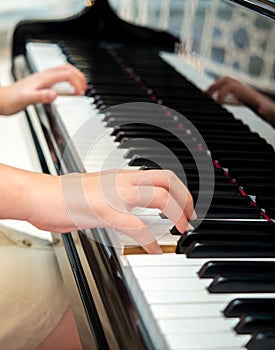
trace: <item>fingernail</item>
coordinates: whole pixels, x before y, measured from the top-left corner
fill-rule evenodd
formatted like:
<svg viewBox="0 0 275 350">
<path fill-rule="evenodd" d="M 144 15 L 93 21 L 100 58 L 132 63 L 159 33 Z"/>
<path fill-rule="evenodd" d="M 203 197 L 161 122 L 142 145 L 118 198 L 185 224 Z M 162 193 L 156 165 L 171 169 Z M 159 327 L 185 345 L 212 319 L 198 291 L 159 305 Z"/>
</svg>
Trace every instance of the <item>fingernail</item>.
<svg viewBox="0 0 275 350">
<path fill-rule="evenodd" d="M 194 210 L 190 218 L 192 220 L 193 220 L 197 219 L 197 215 L 195 211 L 196 210 Z"/>
<path fill-rule="evenodd" d="M 187 230 L 189 231 L 193 231 L 194 229 L 194 227 L 189 223 L 188 222 Z"/>
</svg>

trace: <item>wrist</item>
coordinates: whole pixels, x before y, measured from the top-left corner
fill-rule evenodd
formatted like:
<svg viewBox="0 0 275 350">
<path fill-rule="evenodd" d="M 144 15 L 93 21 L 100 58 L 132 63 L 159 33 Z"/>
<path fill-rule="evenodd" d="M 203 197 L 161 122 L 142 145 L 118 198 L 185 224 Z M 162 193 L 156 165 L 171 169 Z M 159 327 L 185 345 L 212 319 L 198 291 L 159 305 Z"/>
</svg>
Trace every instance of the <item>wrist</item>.
<svg viewBox="0 0 275 350">
<path fill-rule="evenodd" d="M 40 229 L 52 232 L 62 233 L 74 230 L 76 228 L 69 215 L 66 206 L 64 202 L 61 183 L 61 176 L 56 176 L 44 174 L 34 174 L 32 181 L 32 185 L 30 185 L 27 197 L 30 199 L 31 205 L 26 220 Z"/>
<path fill-rule="evenodd" d="M 9 95 L 9 87 L 8 87 L 5 86 L 0 88 L 0 114 L 2 115 L 6 115 L 10 114 L 9 111 L 10 106 Z"/>
</svg>

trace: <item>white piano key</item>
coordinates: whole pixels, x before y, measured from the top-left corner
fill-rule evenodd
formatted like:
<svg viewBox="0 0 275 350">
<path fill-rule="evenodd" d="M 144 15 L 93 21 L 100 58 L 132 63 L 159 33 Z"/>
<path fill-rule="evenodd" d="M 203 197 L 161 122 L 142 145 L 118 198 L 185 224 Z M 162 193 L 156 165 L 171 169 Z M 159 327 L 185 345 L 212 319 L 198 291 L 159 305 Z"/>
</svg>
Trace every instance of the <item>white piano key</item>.
<svg viewBox="0 0 275 350">
<path fill-rule="evenodd" d="M 152 291 L 155 290 L 165 289 L 169 293 L 170 290 L 187 290 L 189 291 L 200 290 L 207 287 L 212 281 L 212 279 L 200 279 L 196 276 L 191 277 L 173 278 L 143 278 L 139 280 L 139 286 L 141 290 L 145 292 L 148 290 Z"/>
<path fill-rule="evenodd" d="M 173 267 L 167 266 L 161 267 L 146 267 L 148 268 L 140 267 L 133 267 L 130 269 L 126 270 L 127 277 L 127 281 L 132 290 L 133 284 L 137 281 L 150 279 L 154 280 L 158 278 L 168 279 L 172 277 L 172 278 L 179 277 L 177 278 L 184 277 L 192 277 L 196 276 L 197 267 L 190 266 L 183 268 L 179 266 L 178 267 L 174 266 Z"/>
<path fill-rule="evenodd" d="M 186 318 L 203 318 L 203 316 L 207 317 L 217 317 L 218 314 L 222 318 L 222 311 L 224 307 L 224 303 L 196 303 L 196 300 L 191 303 L 185 304 L 155 304 L 149 305 L 152 313 L 156 319 L 162 319 L 160 320 L 169 319 L 180 319 L 184 316 Z"/>
<path fill-rule="evenodd" d="M 129 281 L 130 289 L 141 313 L 146 326 L 155 339 L 159 339 L 159 334 L 162 334 L 164 339 L 159 340 L 159 347 L 163 346 L 163 341 L 165 344 L 163 350 L 168 343 L 167 349 L 200 349 L 192 339 L 196 338 L 195 334 L 208 334 L 212 332 L 212 337 L 209 338 L 209 345 L 206 341 L 205 349 L 221 349 L 224 344 L 228 344 L 228 349 L 242 348 L 249 338 L 241 336 L 235 336 L 234 331 L 232 329 L 236 323 L 236 319 L 228 320 L 223 316 L 222 312 L 229 302 L 236 298 L 263 298 L 263 293 L 245 293 L 211 294 L 205 289 L 205 285 L 201 288 L 194 290 L 188 290 L 185 285 L 191 282 L 192 278 L 188 277 L 180 277 L 180 282 L 176 281 L 176 277 L 180 273 L 180 269 L 185 270 L 190 268 L 194 270 L 194 279 L 199 277 L 196 276 L 198 269 L 202 266 L 204 262 L 210 260 L 200 259 L 187 259 L 185 255 L 167 254 L 154 256 L 146 255 L 143 256 L 135 255 L 128 256 L 124 258 L 124 263 L 127 281 Z M 219 336 L 222 331 L 226 336 L 226 343 L 219 341 Z M 177 343 L 175 339 L 180 337 L 182 339 L 188 337 L 186 343 Z M 275 297 L 275 293 L 267 293 L 264 297 Z M 157 273 L 157 278 L 154 278 L 153 271 L 159 269 Z M 262 260 L 260 259 L 229 259 L 234 260 Z M 191 329 L 184 326 L 184 324 L 193 325 Z M 208 285 L 210 280 L 205 279 Z M 185 308 L 190 308 L 188 313 Z M 147 274 L 145 269 L 149 269 Z M 180 310 L 177 314 L 175 310 Z M 196 328 L 196 324 L 201 326 Z M 194 309 L 194 315 L 191 313 Z M 175 268 L 175 272 L 171 271 Z"/>
<path fill-rule="evenodd" d="M 163 278 L 177 278 L 196 277 L 196 275 L 198 271 L 199 270 L 197 266 L 185 266 L 184 268 L 181 266 L 164 266 L 160 267 L 156 266 L 153 267 L 149 266 L 145 268 L 141 267 L 132 267 L 131 271 L 135 275 L 138 280 L 142 279 L 146 279 L 150 278 L 154 279 Z"/>
<path fill-rule="evenodd" d="M 219 333 L 211 333 L 195 336 L 192 333 L 190 336 L 186 336 L 186 334 L 176 334 L 167 336 L 167 341 L 169 344 L 169 349 L 174 350 L 238 350 L 245 349 L 245 345 L 250 338 L 250 336 L 244 335 L 236 335 L 231 332 L 221 332 Z"/>
<path fill-rule="evenodd" d="M 226 332 L 230 330 L 234 331 L 233 328 L 237 323 L 238 319 L 233 318 L 227 319 L 221 317 L 217 317 L 211 318 L 213 317 L 204 318 L 200 319 L 200 318 L 196 319 L 184 318 L 184 314 L 182 319 L 157 319 L 156 321 L 161 329 L 163 330 L 164 334 L 168 335 L 173 334 L 188 334 L 193 333 L 202 335 L 209 332 Z"/>
<path fill-rule="evenodd" d="M 194 302 L 201 303 L 223 303 L 228 304 L 233 298 L 262 298 L 264 294 L 260 293 L 242 293 L 230 294 L 232 293 L 224 294 L 210 294 L 206 290 L 198 291 L 200 290 L 193 291 L 183 290 L 172 290 L 168 292 L 164 290 L 145 291 L 147 293 L 142 295 L 146 297 L 146 304 L 150 305 L 159 304 L 167 305 L 171 304 L 190 303 Z M 265 293 L 264 296 L 266 298 L 275 298 L 275 293 Z"/>
<path fill-rule="evenodd" d="M 182 265 L 180 266 L 192 265 L 201 266 L 210 260 L 217 261 L 264 261 L 275 261 L 275 258 L 240 258 L 236 259 L 232 258 L 206 258 L 208 259 L 200 258 L 188 258 L 183 254 L 170 254 L 166 254 L 158 255 L 142 255 L 144 256 L 136 255 L 130 255 L 126 257 L 124 261 L 125 265 L 130 267 L 133 266 L 171 266 L 175 265 L 177 266 Z"/>
<path fill-rule="evenodd" d="M 129 169 L 127 164 L 128 160 L 123 157 L 126 152 L 126 149 L 119 149 L 114 141 L 114 138 L 110 136 L 112 128 L 106 128 L 104 123 L 102 121 L 102 114 L 98 113 L 92 104 L 93 99 L 83 96 L 73 96 L 67 97 L 61 96 L 54 101 L 53 106 L 55 114 L 62 124 L 67 133 L 69 138 L 78 154 L 87 172 L 91 172 L 112 169 Z M 139 169 L 138 167 L 131 167 L 130 170 Z"/>
<path fill-rule="evenodd" d="M 67 63 L 67 60 L 59 46 L 56 44 L 50 43 L 34 42 L 30 42 L 26 44 L 26 53 L 29 61 L 34 67 L 36 71 L 43 71 L 43 70 L 62 65 L 62 64 Z"/>
</svg>

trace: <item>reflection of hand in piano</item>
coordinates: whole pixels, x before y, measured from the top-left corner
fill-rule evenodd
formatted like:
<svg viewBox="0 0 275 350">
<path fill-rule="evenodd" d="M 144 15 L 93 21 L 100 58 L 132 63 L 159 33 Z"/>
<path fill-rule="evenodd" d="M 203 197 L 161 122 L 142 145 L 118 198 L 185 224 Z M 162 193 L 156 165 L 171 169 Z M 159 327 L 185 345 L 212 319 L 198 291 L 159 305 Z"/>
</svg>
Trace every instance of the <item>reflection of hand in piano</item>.
<svg viewBox="0 0 275 350">
<path fill-rule="evenodd" d="M 49 175 L 33 173 L 1 165 L 1 190 L 5 202 L 1 210 L 0 217 L 4 218 L 26 220 L 43 230 L 58 232 L 66 232 L 78 229 L 84 229 L 96 227 L 115 227 L 136 239 L 148 253 L 161 253 L 160 249 L 154 238 L 144 223 L 129 211 L 134 207 L 141 207 L 158 208 L 164 212 L 167 217 L 171 219 L 180 231 L 185 231 L 188 226 L 188 221 L 193 213 L 193 204 L 191 195 L 181 181 L 173 173 L 159 170 L 145 171 L 109 171 L 100 173 L 72 174 L 59 177 Z M 24 190 L 22 195 L 22 183 L 24 184 Z"/>
<path fill-rule="evenodd" d="M 9 86 L 2 87 L 0 91 L 1 100 L 0 109 L 0 113 L 7 115 L 16 113 L 24 109 L 30 104 L 43 103 L 50 103 L 57 97 L 58 93 L 73 93 L 77 95 L 82 95 L 86 89 L 86 83 L 84 75 L 76 68 L 69 64 L 65 64 L 58 67 L 54 67 L 43 72 L 33 74 Z"/>
<path fill-rule="evenodd" d="M 229 77 L 223 77 L 218 79 L 215 83 L 208 88 L 207 93 L 210 95 L 217 94 L 217 100 L 220 104 L 224 103 L 229 94 L 233 95 L 236 100 L 245 104 L 253 109 L 273 125 L 275 125 L 275 102 L 270 99 L 261 93 L 248 86 L 245 85 L 233 78 Z"/>
</svg>

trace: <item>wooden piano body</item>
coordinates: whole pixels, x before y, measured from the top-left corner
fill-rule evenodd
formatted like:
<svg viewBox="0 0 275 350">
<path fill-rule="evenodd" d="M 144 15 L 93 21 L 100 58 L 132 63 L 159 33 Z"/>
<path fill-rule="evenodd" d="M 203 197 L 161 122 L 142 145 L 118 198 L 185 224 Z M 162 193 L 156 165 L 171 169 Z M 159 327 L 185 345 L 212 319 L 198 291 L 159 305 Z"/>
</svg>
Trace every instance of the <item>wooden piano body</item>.
<svg viewBox="0 0 275 350">
<path fill-rule="evenodd" d="M 236 248 L 224 236 L 220 243 L 220 249 L 226 255 L 202 255 L 201 259 L 192 259 L 197 253 L 196 249 L 191 251 L 189 260 L 183 254 L 167 253 L 160 257 L 151 257 L 142 255 L 124 256 L 122 248 L 113 245 L 109 233 L 99 228 L 83 232 L 64 233 L 61 238 L 54 234 L 56 253 L 74 313 L 84 349 L 187 349 L 195 349 L 194 345 L 177 345 L 187 336 L 177 328 L 167 336 L 163 334 L 162 323 L 172 328 L 173 320 L 178 328 L 181 319 L 175 309 L 182 309 L 184 302 L 176 300 L 177 292 L 184 294 L 180 286 L 171 291 L 173 277 L 170 284 L 158 274 L 160 270 L 180 265 L 183 270 L 195 260 L 194 267 L 198 270 L 207 260 L 220 259 L 232 259 L 222 244 L 230 250 L 232 257 L 243 263 L 258 259 L 259 266 L 264 263 L 274 264 L 275 241 L 270 232 L 274 231 L 274 183 L 271 187 L 274 171 L 270 165 L 270 172 L 263 176 L 257 169 L 251 174 L 255 181 L 266 181 L 263 198 L 253 192 L 252 197 L 244 195 L 246 188 L 242 180 L 249 177 L 240 164 L 242 156 L 225 167 L 221 161 L 232 161 L 227 152 L 221 155 L 215 142 L 223 148 L 223 141 L 218 136 L 216 141 L 207 136 L 205 124 L 218 124 L 219 113 L 231 121 L 219 129 L 224 138 L 226 131 L 238 144 L 238 131 L 234 128 L 243 127 L 242 119 L 246 124 L 254 120 L 255 124 L 250 126 L 251 132 L 259 132 L 270 143 L 275 144 L 274 129 L 245 107 L 231 106 L 224 109 L 205 96 L 195 85 L 200 76 L 194 69 L 188 70 L 188 64 L 175 54 L 175 46 L 182 53 L 190 53 L 190 47 L 182 46 L 184 33 L 182 37 L 129 23 L 119 18 L 113 11 L 106 0 L 90 1 L 84 11 L 71 18 L 58 21 L 24 21 L 18 24 L 14 31 L 12 45 L 12 73 L 17 80 L 49 63 L 32 53 L 38 43 L 53 43 L 61 48 L 62 55 L 85 72 L 90 85 L 90 97 L 94 103 L 91 108 L 91 99 L 65 97 L 52 106 L 37 105 L 26 110 L 26 115 L 43 171 L 56 174 L 78 171 L 88 171 L 101 169 L 85 166 L 76 146 L 66 148 L 68 140 L 81 126 L 67 130 L 64 102 L 70 98 L 69 109 L 83 122 L 91 114 L 97 123 L 103 119 L 106 108 L 112 105 L 130 102 L 156 103 L 184 114 L 199 130 L 216 157 L 222 157 L 219 167 L 215 161 L 215 177 L 221 184 L 214 196 L 208 215 L 201 223 L 207 225 L 213 219 L 213 226 L 208 229 L 213 232 L 227 230 L 219 222 L 233 222 L 242 226 L 232 226 L 231 231 L 237 230 L 246 232 L 243 219 L 249 227 L 260 225 L 257 230 L 268 236 L 269 248 L 256 238 L 251 252 Z M 148 301 L 147 310 L 142 304 L 147 292 L 153 295 L 156 290 L 150 284 L 150 279 L 161 289 L 161 293 L 175 295 L 175 300 L 168 303 L 177 313 L 169 319 L 157 320 L 152 311 L 158 300 Z M 247 201 L 231 213 L 225 214 L 227 207 L 220 210 L 222 203 L 216 196 L 234 202 L 231 195 L 221 194 L 224 186 L 226 192 L 229 184 L 224 184 L 223 176 L 230 182 L 237 182 L 238 195 L 242 195 Z M 257 9 L 274 27 L 274 9 L 269 2 L 249 1 L 232 1 L 249 7 L 248 11 Z M 243 335 L 243 345 L 218 343 L 219 338 L 223 341 L 223 330 L 213 330 L 213 338 L 217 337 L 216 345 L 197 346 L 196 349 L 244 349 L 251 335 Z M 274 332 L 259 331 L 254 337 L 255 349 L 273 349 L 269 345 L 274 339 Z M 257 156 L 264 159 L 261 164 L 266 171 L 266 161 L 269 165 L 275 162 L 272 146 L 266 144 Z M 194 96 L 182 100 L 175 91 L 181 88 L 180 74 L 184 75 Z M 135 281 L 135 272 L 142 262 L 153 271 L 151 276 Z M 270 300 L 270 307 L 274 309 L 274 272 L 265 277 L 273 283 L 266 295 Z M 124 79 L 135 92 L 146 86 L 142 93 L 132 95 L 122 86 Z M 190 329 L 191 337 L 201 343 L 198 338 L 204 334 L 206 338 L 211 331 L 193 333 Z M 246 163 L 244 158 L 249 156 L 248 147 L 244 146 L 243 161 L 249 169 L 252 159 Z M 202 86 L 212 81 L 217 72 L 213 71 L 212 77 L 202 78 Z M 275 82 L 267 79 L 262 86 L 272 90 Z M 209 113 L 200 106 L 200 98 L 206 100 Z M 194 310 L 203 306 L 191 300 L 186 304 L 194 305 Z M 178 252 L 185 252 L 184 245 L 178 244 Z M 181 61 L 175 70 L 169 65 Z M 266 253 L 257 253 L 257 249 L 266 248 Z M 229 297 L 228 302 L 241 294 L 233 294 Z M 244 297 L 259 297 L 247 292 Z M 230 112 L 234 113 L 237 121 L 232 121 Z M 109 131 L 116 125 L 122 124 L 109 124 Z M 233 156 L 237 156 L 236 147 L 232 151 Z M 155 83 L 153 73 L 160 79 Z M 190 105 L 197 105 L 194 113 Z M 264 157 L 265 152 L 270 156 L 270 160 Z M 109 61 L 114 63 L 109 71 Z M 169 89 L 175 96 L 167 95 Z M 210 324 L 212 315 L 205 322 Z M 228 332 L 235 332 L 228 326 Z M 159 59 L 159 51 L 164 61 Z M 263 131 L 258 129 L 263 123 Z M 270 194 L 266 189 L 270 184 Z M 189 294 L 194 294 L 191 287 Z M 151 62 L 157 65 L 150 67 Z M 145 163 L 138 166 L 149 166 Z M 182 328 L 186 321 L 182 320 Z M 200 119 L 200 113 L 205 121 Z M 251 344 L 248 349 L 254 349 Z M 166 80 L 167 86 L 162 85 Z"/>
</svg>

